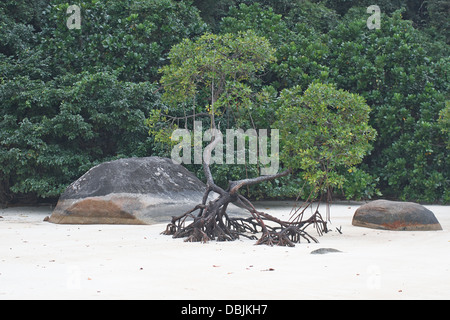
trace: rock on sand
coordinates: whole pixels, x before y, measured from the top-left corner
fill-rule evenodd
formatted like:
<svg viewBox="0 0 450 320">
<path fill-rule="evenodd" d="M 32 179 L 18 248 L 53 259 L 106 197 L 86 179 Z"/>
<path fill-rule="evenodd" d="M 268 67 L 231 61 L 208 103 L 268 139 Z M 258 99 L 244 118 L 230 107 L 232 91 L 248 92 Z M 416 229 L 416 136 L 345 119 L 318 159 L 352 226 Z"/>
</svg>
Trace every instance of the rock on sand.
<svg viewBox="0 0 450 320">
<path fill-rule="evenodd" d="M 384 200 L 376 200 L 363 205 L 357 209 L 353 217 L 352 224 L 355 226 L 377 229 L 394 230 L 415 231 L 420 230 L 424 231 L 431 230 L 442 230 L 442 228 L 432 211 L 419 204 L 411 202 L 400 202 Z"/>
<path fill-rule="evenodd" d="M 201 202 L 206 186 L 197 177 L 182 166 L 173 163 L 171 159 L 156 157 L 146 157 L 144 158 L 129 158 L 106 162 L 92 168 L 81 177 L 70 185 L 61 196 L 56 207 L 48 221 L 53 223 L 66 224 L 148 224 L 169 222 L 172 216 L 177 216 L 191 209 Z M 240 208 L 234 207 L 235 211 Z"/>
</svg>

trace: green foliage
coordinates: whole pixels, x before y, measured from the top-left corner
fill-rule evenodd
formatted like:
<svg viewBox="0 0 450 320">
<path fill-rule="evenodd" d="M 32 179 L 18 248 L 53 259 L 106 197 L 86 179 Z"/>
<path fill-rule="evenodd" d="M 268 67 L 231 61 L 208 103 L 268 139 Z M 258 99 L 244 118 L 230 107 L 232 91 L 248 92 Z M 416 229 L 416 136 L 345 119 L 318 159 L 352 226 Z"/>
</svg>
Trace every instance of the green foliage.
<svg viewBox="0 0 450 320">
<path fill-rule="evenodd" d="M 200 18 L 197 10 L 186 2 L 148 0 L 136 2 L 125 0 L 83 0 L 75 3 L 81 7 L 81 30 L 68 29 L 66 23 L 69 16 L 66 11 L 70 3 L 61 0 L 43 1 L 7 1 L 0 4 L 0 196 L 0 203 L 57 197 L 67 185 L 94 165 L 110 159 L 129 156 L 145 156 L 162 153 L 164 149 L 148 135 L 146 119 L 153 109 L 162 109 L 156 86 L 152 81 L 158 77 L 157 69 L 164 64 L 170 47 L 184 38 L 199 36 L 208 28 Z"/>
<path fill-rule="evenodd" d="M 271 71 L 265 80 L 278 89 L 299 85 L 305 88 L 313 81 L 317 79 L 323 82 L 327 81 L 329 70 L 325 64 L 327 60 L 328 50 L 326 43 L 327 39 L 314 28 L 321 29 L 320 23 L 313 19 L 306 11 L 309 7 L 294 6 L 300 10 L 294 10 L 297 14 L 295 19 L 290 17 L 286 19 L 280 14 L 275 13 L 270 7 L 266 8 L 256 4 L 249 6 L 243 4 L 238 8 L 232 8 L 228 16 L 222 19 L 221 32 L 234 32 L 252 30 L 268 39 L 276 50 L 276 61 L 269 66 Z M 318 21 L 331 21 L 325 18 Z"/>
<path fill-rule="evenodd" d="M 202 18 L 212 29 L 214 31 L 216 30 L 217 26 L 220 21 L 222 17 L 226 16 L 228 11 L 229 7 L 235 4 L 235 0 L 193 0 L 192 2 L 194 6 L 198 9 Z"/>
<path fill-rule="evenodd" d="M 163 98 L 171 104 L 183 102 L 197 94 L 202 88 L 206 88 L 207 92 L 211 92 L 211 101 L 218 104 L 227 104 L 221 99 L 228 99 L 230 95 L 242 95 L 242 92 L 248 90 L 246 86 L 242 87 L 243 81 L 249 80 L 256 73 L 262 71 L 265 65 L 274 59 L 273 55 L 274 51 L 267 40 L 258 36 L 252 32 L 218 35 L 208 33 L 202 36 L 196 41 L 186 39 L 172 48 L 169 55 L 170 65 L 164 66 L 161 70 L 163 75 L 160 81 L 165 90 Z"/>
<path fill-rule="evenodd" d="M 342 196 L 349 200 L 361 200 L 370 199 L 374 197 L 380 197 L 383 195 L 377 186 L 379 179 L 375 177 L 368 173 L 371 170 L 362 164 L 362 168 L 356 167 L 346 170 L 342 170 L 342 173 L 345 179 L 342 186 Z"/>
<path fill-rule="evenodd" d="M 0 4 L 0 202 L 21 201 L 38 197 L 56 197 L 66 185 L 96 163 L 117 157 L 149 154 L 170 156 L 168 141 L 172 129 L 183 125 L 181 118 L 189 112 L 214 114 L 217 125 L 244 128 L 273 128 L 282 98 L 295 91 L 303 99 L 303 90 L 318 83 L 330 84 L 363 97 L 371 108 L 369 124 L 378 131 L 377 140 L 371 142 L 373 149 L 358 166 L 336 167 L 336 178 L 346 198 L 368 198 L 379 195 L 412 201 L 449 202 L 449 122 L 450 78 L 448 1 L 378 1 L 381 11 L 381 29 L 369 30 L 366 25 L 368 7 L 373 1 L 283 0 L 200 0 L 186 1 L 164 0 L 82 0 L 72 3 L 65 0 L 2 0 Z M 293 197 L 305 182 L 304 178 L 291 176 L 253 186 L 247 190 L 248 196 L 256 198 Z M 213 166 L 213 172 L 219 181 L 258 175 L 258 165 Z M 70 3 L 81 6 L 81 30 L 69 30 L 66 25 L 69 15 L 65 12 Z M 184 52 L 175 66 L 167 57 L 172 46 Z M 170 74 L 182 80 L 170 89 Z M 240 60 L 231 54 L 235 50 L 246 57 Z M 168 90 L 158 91 L 159 80 Z M 244 63 L 251 55 L 256 63 Z M 163 120 L 160 115 L 176 116 Z M 163 103 L 159 92 L 165 92 Z M 306 196 L 311 190 L 304 186 Z"/>
<path fill-rule="evenodd" d="M 449 1 L 443 0 L 409 0 L 405 1 L 399 0 L 379 0 L 375 2 L 371 0 L 315 0 L 313 1 L 322 3 L 329 8 L 334 10 L 341 15 L 347 14 L 352 8 L 358 7 L 364 9 L 371 5 L 377 4 L 383 14 L 391 15 L 398 10 L 402 10 L 405 20 L 410 20 L 413 24 L 415 28 L 422 30 L 436 38 L 450 43 L 450 23 L 449 18 L 450 5 Z"/>
<path fill-rule="evenodd" d="M 290 32 L 286 24 L 282 19 L 282 15 L 275 13 L 272 8 L 265 8 L 256 3 L 248 7 L 246 4 L 242 4 L 238 7 L 232 7 L 226 17 L 223 18 L 220 25 L 220 31 L 223 33 L 234 33 L 252 30 L 259 35 L 264 37 L 270 41 L 273 46 L 279 46 L 289 38 Z"/>
<path fill-rule="evenodd" d="M 354 166 L 360 163 L 365 155 L 371 148 L 370 141 L 374 140 L 376 133 L 368 124 L 370 108 L 362 97 L 342 90 L 338 90 L 332 86 L 317 83 L 310 85 L 303 95 L 300 87 L 283 90 L 280 96 L 280 107 L 277 112 L 277 120 L 273 126 L 280 129 L 282 147 L 281 159 L 286 166 L 293 169 L 300 169 L 303 178 L 311 186 L 320 191 L 328 190 L 335 187 L 342 188 L 345 177 L 337 171 L 342 168 L 352 172 Z"/>
<path fill-rule="evenodd" d="M 29 49 L 31 45 L 35 44 L 36 38 L 34 32 L 35 31 L 40 28 L 41 20 L 41 13 L 46 5 L 46 1 L 44 0 L 29 1 L 25 0 L 3 0 L 0 4 L 0 54 L 11 55 L 19 54 L 21 51 Z"/>
<path fill-rule="evenodd" d="M 150 117 L 148 123 L 153 134 L 158 137 L 159 141 L 166 142 L 172 130 L 178 127 L 177 123 L 167 121 L 169 117 L 179 116 L 180 126 L 192 128 L 192 118 L 184 118 L 193 113 L 208 115 L 207 119 L 217 124 L 222 123 L 221 128 L 240 128 L 244 130 L 252 127 L 249 117 L 257 113 L 255 101 L 266 101 L 271 96 L 270 88 L 257 92 L 259 79 L 255 76 L 264 70 L 265 66 L 274 61 L 274 50 L 265 38 L 257 35 L 252 31 L 240 31 L 235 33 L 215 34 L 206 33 L 195 41 L 186 39 L 172 48 L 169 54 L 170 64 L 161 68 L 162 76 L 160 82 L 164 89 L 162 100 L 170 106 L 170 110 L 166 109 L 161 112 L 159 119 L 157 113 Z M 258 176 L 258 165 L 242 165 L 212 166 L 211 170 L 217 179 L 216 183 L 226 186 L 229 180 L 246 176 L 251 177 Z M 190 169 L 197 172 L 202 177 L 201 169 L 193 165 Z M 203 126 L 206 130 L 211 127 L 211 123 L 207 123 Z M 196 121 L 201 120 L 201 116 L 197 116 Z M 165 116 L 165 112 L 169 111 L 170 115 Z"/>
<path fill-rule="evenodd" d="M 155 86 L 148 82 L 132 83 L 119 81 L 117 75 L 105 72 L 93 74 L 85 72 L 76 76 L 68 75 L 49 82 L 33 81 L 24 77 L 2 82 L 0 86 L 2 108 L 0 114 L 0 164 L 2 180 L 7 182 L 10 192 L 18 194 L 33 194 L 38 197 L 57 197 L 67 185 L 94 165 L 109 159 L 127 156 L 145 156 L 152 151 L 152 139 L 146 135 L 145 119 L 156 100 L 153 93 Z"/>
<path fill-rule="evenodd" d="M 179 106 L 183 107 L 182 113 L 186 114 L 185 106 L 189 105 L 189 110 L 199 113 L 209 113 L 214 118 L 220 119 L 227 114 L 229 119 L 230 113 L 234 111 L 235 113 L 248 112 L 253 103 L 251 97 L 253 92 L 251 83 L 255 75 L 263 70 L 265 65 L 274 60 L 274 51 L 267 40 L 250 31 L 240 33 L 219 35 L 206 33 L 195 41 L 186 39 L 173 47 L 169 54 L 170 64 L 161 68 L 162 76 L 160 82 L 164 90 L 162 97 L 163 101 L 172 106 L 171 113 L 176 115 L 177 109 L 181 113 Z M 157 125 L 149 123 L 150 127 Z M 163 129 L 168 127 L 162 124 Z"/>
<path fill-rule="evenodd" d="M 156 80 L 157 70 L 164 61 L 169 48 L 184 38 L 198 36 L 206 30 L 206 25 L 202 22 L 196 9 L 183 2 L 176 2 L 171 0 L 131 2 L 127 0 L 110 0 L 106 1 L 90 0 L 77 1 L 81 9 L 82 21 L 80 30 L 68 29 L 66 23 L 68 16 L 66 11 L 69 4 L 64 0 L 53 0 L 44 12 L 46 18 L 41 37 L 41 45 L 49 55 L 53 57 L 51 68 L 54 72 L 62 73 L 66 72 L 75 73 L 83 71 L 95 72 L 101 69 L 121 69 L 120 79 L 137 82 L 152 80 Z"/>
<path fill-rule="evenodd" d="M 428 0 L 426 4 L 429 22 L 424 26 L 428 27 L 427 31 L 431 34 L 435 36 L 436 38 L 440 38 L 448 44 L 450 44 L 450 22 L 448 18 L 450 10 L 450 2 L 443 0 Z"/>
<path fill-rule="evenodd" d="M 384 195 L 405 200 L 432 201 L 443 199 L 443 195 L 448 187 L 448 157 L 445 149 L 446 139 L 438 122 L 439 114 L 448 98 L 449 80 L 449 63 L 445 53 L 446 45 L 439 42 L 433 42 L 424 34 L 413 28 L 410 22 L 402 20 L 401 12 L 397 12 L 391 17 L 382 15 L 382 27 L 378 30 L 368 30 L 362 17 L 363 10 L 351 10 L 341 23 L 329 33 L 330 67 L 332 71 L 329 76 L 336 82 L 338 87 L 357 93 L 365 97 L 372 110 L 371 125 L 380 133 L 371 156 L 366 161 L 370 170 L 370 174 L 379 178 L 380 187 Z"/>
<path fill-rule="evenodd" d="M 439 115 L 439 119 L 438 121 L 441 128 L 441 132 L 448 138 L 446 138 L 447 144 L 447 149 L 450 149 L 450 101 L 448 100 L 447 99 L 445 108 L 441 110 Z"/>
</svg>

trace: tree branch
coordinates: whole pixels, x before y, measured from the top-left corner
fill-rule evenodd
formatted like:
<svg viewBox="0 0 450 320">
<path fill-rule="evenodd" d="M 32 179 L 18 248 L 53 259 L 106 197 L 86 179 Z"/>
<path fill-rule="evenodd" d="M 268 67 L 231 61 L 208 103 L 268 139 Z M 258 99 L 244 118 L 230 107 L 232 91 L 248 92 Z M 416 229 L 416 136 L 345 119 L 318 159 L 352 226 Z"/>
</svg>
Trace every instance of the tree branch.
<svg viewBox="0 0 450 320">
<path fill-rule="evenodd" d="M 242 186 L 246 186 L 255 184 L 271 180 L 288 175 L 292 172 L 290 168 L 280 173 L 273 175 L 260 176 L 255 178 L 249 178 L 236 181 L 231 181 L 229 186 L 230 192 L 230 194 L 233 194 L 237 192 Z"/>
<path fill-rule="evenodd" d="M 175 120 L 179 120 L 183 119 L 190 118 L 198 116 L 208 116 L 209 118 L 210 114 L 208 113 L 196 113 L 198 114 L 187 115 L 179 117 L 167 115 L 161 115 L 164 117 Z"/>
</svg>

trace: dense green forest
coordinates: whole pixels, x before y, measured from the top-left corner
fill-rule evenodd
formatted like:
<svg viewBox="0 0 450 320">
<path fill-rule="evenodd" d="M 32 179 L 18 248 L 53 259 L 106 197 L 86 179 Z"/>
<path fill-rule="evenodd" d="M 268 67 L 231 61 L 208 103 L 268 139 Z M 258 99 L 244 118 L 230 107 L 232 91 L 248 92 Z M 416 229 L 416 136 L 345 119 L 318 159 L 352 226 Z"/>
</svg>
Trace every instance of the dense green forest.
<svg viewBox="0 0 450 320">
<path fill-rule="evenodd" d="M 246 84 L 259 94 L 251 96 L 251 119 L 240 114 L 239 104 L 245 101 L 234 100 L 236 112 L 230 118 L 230 126 L 238 127 L 275 128 L 283 112 L 280 107 L 281 92 L 287 88 L 305 92 L 312 83 L 328 84 L 361 96 L 371 109 L 369 123 L 378 132 L 361 164 L 342 171 L 343 184 L 333 192 L 336 198 L 365 199 L 379 197 L 424 202 L 449 203 L 450 93 L 450 2 L 441 0 L 376 1 L 380 9 L 380 28 L 367 28 L 370 15 L 366 10 L 374 1 L 332 0 L 202 0 L 186 1 L 164 0 L 3 0 L 0 4 L 0 203 L 4 205 L 55 201 L 68 185 L 94 165 L 113 159 L 156 155 L 170 157 L 170 147 L 155 133 L 154 126 L 164 125 L 150 120 L 161 111 L 182 117 L 188 109 L 201 113 L 207 101 L 178 104 L 169 104 L 161 87 L 161 70 L 170 63 L 169 50 L 186 39 L 195 40 L 206 34 L 236 34 L 248 31 L 266 39 L 274 50 L 272 59 L 266 68 Z M 246 188 L 246 196 L 255 199 L 296 198 L 304 184 L 300 170 L 294 174 Z M 257 165 L 213 165 L 212 170 L 219 183 L 258 175 Z M 68 28 L 68 5 L 77 5 L 81 10 L 81 28 Z M 186 165 L 203 179 L 199 165 Z"/>
</svg>

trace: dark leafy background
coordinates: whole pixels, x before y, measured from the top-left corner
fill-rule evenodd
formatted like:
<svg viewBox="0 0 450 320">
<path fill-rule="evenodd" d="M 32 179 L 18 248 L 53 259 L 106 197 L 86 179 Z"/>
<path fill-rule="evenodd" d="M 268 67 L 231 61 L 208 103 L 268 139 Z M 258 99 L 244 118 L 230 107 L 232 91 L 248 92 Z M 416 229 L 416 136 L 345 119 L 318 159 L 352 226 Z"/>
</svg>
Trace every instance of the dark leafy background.
<svg viewBox="0 0 450 320">
<path fill-rule="evenodd" d="M 195 1 L 153 0 L 79 0 L 73 3 L 62 0 L 5 0 L 0 3 L 0 204 L 54 202 L 67 185 L 93 166 L 104 161 L 124 157 L 157 155 L 170 157 L 170 151 L 150 135 L 146 120 L 153 110 L 168 108 L 162 102 L 158 84 L 159 78 L 158 69 L 167 64 L 167 55 L 171 47 L 186 38 L 195 39 L 206 32 L 221 34 L 251 30 L 267 38 L 276 50 L 276 60 L 253 86 L 264 87 L 265 97 L 253 111 L 253 119 L 257 128 L 270 128 L 275 121 L 278 95 L 283 89 L 298 86 L 305 91 L 313 81 L 329 84 L 364 97 L 371 108 L 370 124 L 378 133 L 371 152 L 355 170 L 342 172 L 346 179 L 341 190 L 335 190 L 335 196 L 356 199 L 377 197 L 428 202 L 449 202 L 449 75 L 449 2 L 440 0 L 418 1 L 376 1 L 381 10 L 381 29 L 368 30 L 366 23 L 369 14 L 365 10 L 373 1 L 227 0 L 199 0 Z M 295 197 L 303 184 L 300 175 L 291 175 L 244 190 L 252 198 L 279 198 Z M 213 173 L 218 177 L 218 183 L 259 173 L 253 165 L 214 166 Z M 68 30 L 66 8 L 75 3 L 81 7 L 82 22 L 80 30 Z M 198 166 L 190 165 L 189 169 L 203 176 Z"/>
</svg>

